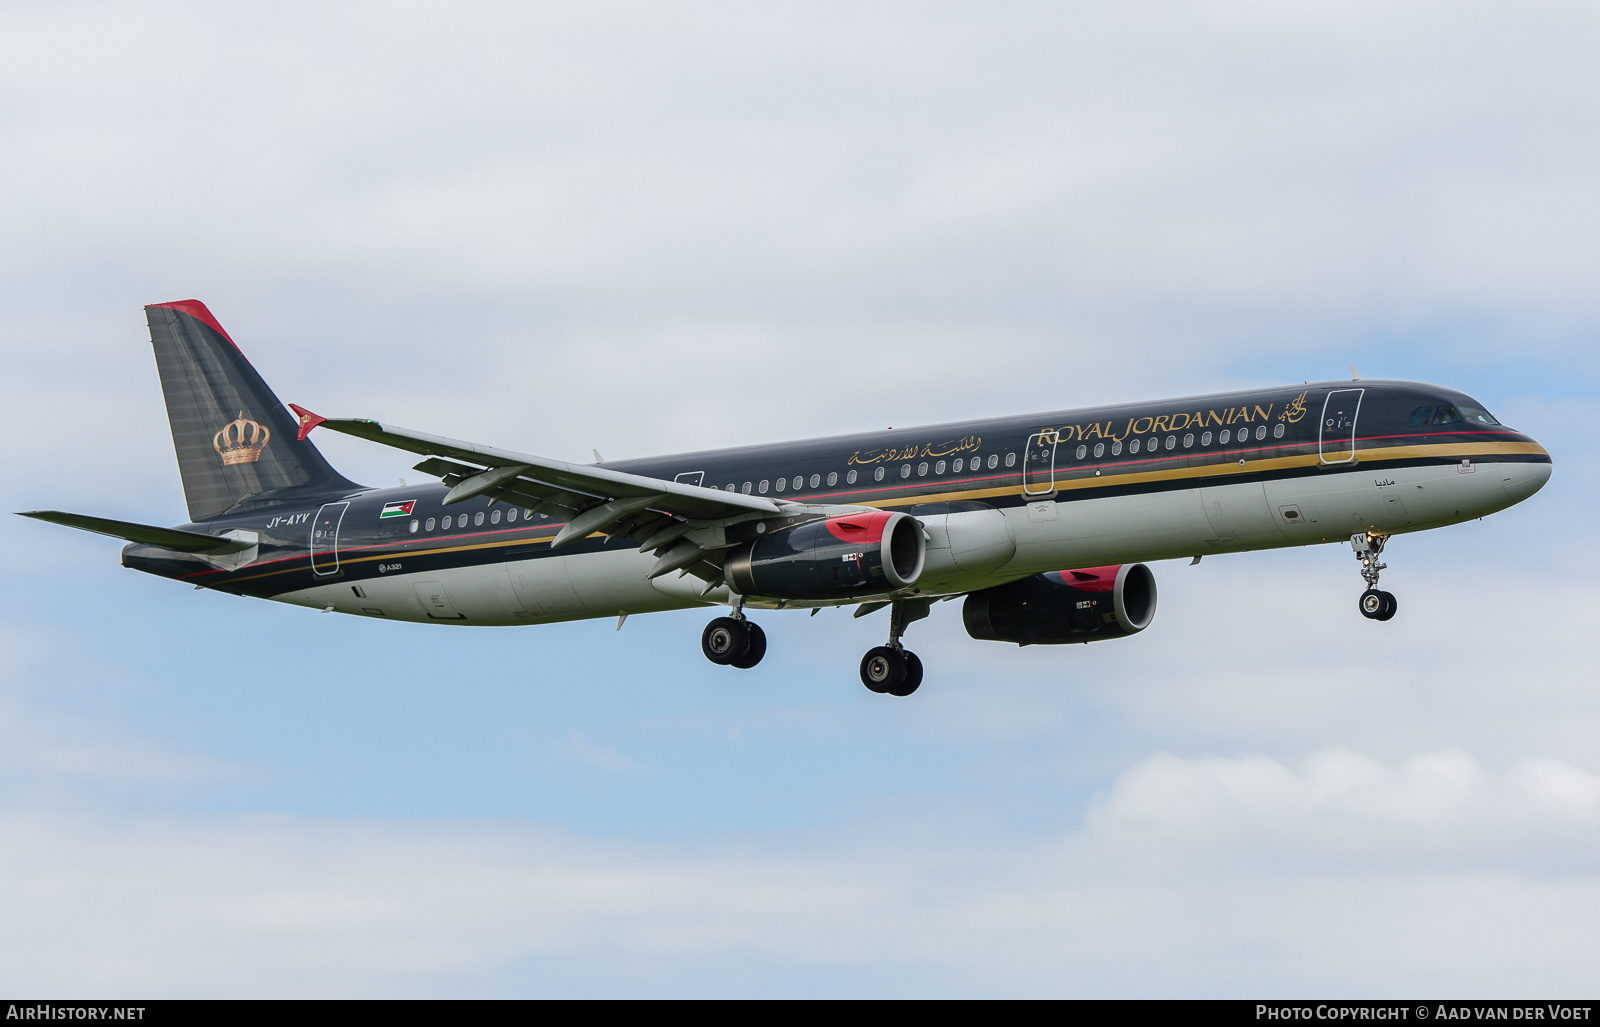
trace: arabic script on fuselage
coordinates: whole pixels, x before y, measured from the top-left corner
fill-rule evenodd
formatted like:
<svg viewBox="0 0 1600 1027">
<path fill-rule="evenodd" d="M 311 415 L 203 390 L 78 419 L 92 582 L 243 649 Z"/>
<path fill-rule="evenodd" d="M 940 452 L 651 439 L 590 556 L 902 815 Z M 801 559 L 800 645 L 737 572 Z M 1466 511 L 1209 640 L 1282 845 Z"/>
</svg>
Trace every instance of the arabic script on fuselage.
<svg viewBox="0 0 1600 1027">
<path fill-rule="evenodd" d="M 852 465 L 871 465 L 927 457 L 947 457 L 978 450 L 982 444 L 982 437 L 969 435 L 962 438 L 934 443 L 911 443 L 904 446 L 854 452 L 846 463 Z"/>
</svg>

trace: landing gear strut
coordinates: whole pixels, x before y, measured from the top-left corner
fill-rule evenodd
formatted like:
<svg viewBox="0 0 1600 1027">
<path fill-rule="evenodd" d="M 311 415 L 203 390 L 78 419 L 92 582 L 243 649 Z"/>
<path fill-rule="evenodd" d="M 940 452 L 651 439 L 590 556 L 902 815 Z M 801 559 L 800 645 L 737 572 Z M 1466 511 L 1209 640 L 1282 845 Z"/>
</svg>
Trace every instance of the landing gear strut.
<svg viewBox="0 0 1600 1027">
<path fill-rule="evenodd" d="M 702 633 L 702 650 L 707 659 L 716 664 L 748 669 L 755 667 L 764 657 L 767 646 L 766 636 L 760 626 L 746 619 L 742 614 L 742 601 L 731 617 L 719 617 L 709 623 Z"/>
<path fill-rule="evenodd" d="M 1368 587 L 1361 595 L 1358 602 L 1362 615 L 1368 619 L 1386 621 L 1393 617 L 1397 608 L 1397 601 L 1393 594 L 1377 588 L 1380 572 L 1387 567 L 1379 559 L 1387 539 L 1386 535 L 1363 531 L 1350 537 L 1352 548 L 1361 564 L 1361 574 Z"/>
<path fill-rule="evenodd" d="M 923 666 L 918 656 L 902 647 L 900 637 L 911 622 L 928 616 L 931 600 L 896 600 L 891 605 L 890 637 L 887 644 L 869 650 L 861 660 L 860 677 L 869 690 L 902 697 L 911 695 L 920 686 L 923 676 Z"/>
</svg>

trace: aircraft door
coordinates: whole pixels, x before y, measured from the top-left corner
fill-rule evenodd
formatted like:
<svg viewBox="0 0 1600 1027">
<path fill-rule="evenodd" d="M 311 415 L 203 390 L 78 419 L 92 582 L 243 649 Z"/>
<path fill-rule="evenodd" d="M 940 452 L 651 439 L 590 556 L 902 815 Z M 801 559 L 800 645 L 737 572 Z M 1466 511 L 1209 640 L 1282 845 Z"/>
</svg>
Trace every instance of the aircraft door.
<svg viewBox="0 0 1600 1027">
<path fill-rule="evenodd" d="M 1023 475 L 1023 490 L 1026 495 L 1050 495 L 1056 491 L 1053 479 L 1055 450 L 1059 435 L 1053 431 L 1037 433 L 1030 437 L 1025 449 Z"/>
<path fill-rule="evenodd" d="M 313 522 L 310 543 L 311 565 L 314 572 L 319 575 L 331 575 L 339 570 L 338 549 L 338 534 L 340 523 L 349 505 L 348 501 L 325 504 L 319 509 Z"/>
<path fill-rule="evenodd" d="M 1344 463 L 1353 461 L 1355 457 L 1355 439 L 1356 421 L 1364 389 L 1343 389 L 1330 392 L 1326 398 L 1322 419 L 1319 429 L 1319 456 L 1322 463 Z"/>
</svg>

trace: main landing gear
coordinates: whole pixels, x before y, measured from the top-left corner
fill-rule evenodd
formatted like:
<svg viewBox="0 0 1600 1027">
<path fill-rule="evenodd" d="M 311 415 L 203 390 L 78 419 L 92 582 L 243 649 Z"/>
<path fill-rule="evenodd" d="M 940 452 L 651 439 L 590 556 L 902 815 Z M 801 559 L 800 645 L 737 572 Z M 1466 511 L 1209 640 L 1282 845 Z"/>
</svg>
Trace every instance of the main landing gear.
<svg viewBox="0 0 1600 1027">
<path fill-rule="evenodd" d="M 1352 536 L 1351 545 L 1361 565 L 1361 574 L 1368 586 L 1359 599 L 1359 609 L 1365 618 L 1380 621 L 1386 621 L 1393 617 L 1397 608 L 1397 601 L 1393 594 L 1377 588 L 1380 573 L 1387 565 L 1378 561 L 1388 536 L 1369 532 L 1362 532 Z"/>
<path fill-rule="evenodd" d="M 736 608 L 732 617 L 719 617 L 709 623 L 702 633 L 702 650 L 707 659 L 716 664 L 745 669 L 754 668 L 764 657 L 767 646 L 766 636 L 760 626 L 746 619 L 741 608 Z"/>
<path fill-rule="evenodd" d="M 932 601 L 923 600 L 896 600 L 891 605 L 891 619 L 890 636 L 887 645 L 872 648 L 866 653 L 860 664 L 860 675 L 863 683 L 870 691 L 903 697 L 911 695 L 920 686 L 923 676 L 923 665 L 915 654 L 903 648 L 899 640 L 909 624 L 928 615 Z"/>
</svg>

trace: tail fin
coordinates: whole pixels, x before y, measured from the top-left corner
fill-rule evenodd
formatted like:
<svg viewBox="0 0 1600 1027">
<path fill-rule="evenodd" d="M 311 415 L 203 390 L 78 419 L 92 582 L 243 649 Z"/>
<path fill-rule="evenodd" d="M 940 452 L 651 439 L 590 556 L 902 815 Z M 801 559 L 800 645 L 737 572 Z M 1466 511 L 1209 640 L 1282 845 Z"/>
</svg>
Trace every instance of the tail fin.
<svg viewBox="0 0 1600 1027">
<path fill-rule="evenodd" d="M 298 440 L 296 422 L 207 309 L 196 299 L 146 306 L 146 314 L 168 412 L 191 522 L 207 521 L 253 497 L 283 490 L 333 491 L 358 487 L 333 469 L 310 441 Z"/>
</svg>

